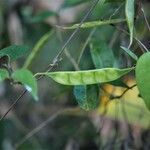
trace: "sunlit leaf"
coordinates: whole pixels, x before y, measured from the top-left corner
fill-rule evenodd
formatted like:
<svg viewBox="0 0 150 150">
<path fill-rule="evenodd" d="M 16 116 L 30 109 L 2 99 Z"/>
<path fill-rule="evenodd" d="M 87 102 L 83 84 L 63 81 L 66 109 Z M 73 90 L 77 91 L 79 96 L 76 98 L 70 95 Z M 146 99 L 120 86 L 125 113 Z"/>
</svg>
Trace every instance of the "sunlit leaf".
<svg viewBox="0 0 150 150">
<path fill-rule="evenodd" d="M 126 116 L 127 120 L 126 121 L 131 124 L 140 126 L 143 128 L 149 128 L 150 118 L 149 119 L 150 113 L 150 112 L 146 107 L 142 98 L 138 96 L 139 94 L 139 92 L 136 86 L 132 89 L 130 89 L 119 99 L 117 99 L 111 100 L 109 96 L 106 95 L 109 95 L 120 96 L 125 90 L 126 89 L 114 86 L 107 85 L 103 87 L 106 92 L 105 96 L 102 96 L 101 99 L 102 102 L 98 110 L 100 114 L 103 114 L 105 110 L 106 111 L 105 115 L 109 118 L 116 120 L 123 121 L 125 118 Z M 137 83 L 133 80 L 135 79 L 128 78 L 127 84 L 130 86 L 134 85 Z M 117 112 L 117 116 L 116 118 L 116 114 Z M 106 110 L 107 108 L 107 112 Z"/>
<path fill-rule="evenodd" d="M 18 82 L 22 83 L 25 87 L 31 94 L 34 98 L 36 100 L 38 100 L 37 91 L 37 82 L 35 78 L 32 73 L 28 70 L 24 69 L 21 69 L 16 71 L 12 74 L 12 78 L 17 82 Z"/>
<path fill-rule="evenodd" d="M 136 69 L 136 78 L 137 84 L 140 94 L 142 97 L 148 109 L 150 110 L 150 52 L 146 52 L 148 53 L 143 54 L 139 59 L 137 62 Z"/>
<path fill-rule="evenodd" d="M 4 56 L 8 56 L 11 60 L 15 60 L 20 57 L 27 53 L 27 51 L 30 49 L 26 46 L 20 45 L 14 45 L 10 46 L 0 50 L 0 58 Z"/>
<path fill-rule="evenodd" d="M 135 14 L 134 10 L 135 12 L 134 4 L 134 0 L 126 0 L 125 9 L 126 18 L 128 26 L 130 33 L 130 45 L 131 45 L 133 41 L 133 37 L 134 23 L 134 12 Z"/>
</svg>

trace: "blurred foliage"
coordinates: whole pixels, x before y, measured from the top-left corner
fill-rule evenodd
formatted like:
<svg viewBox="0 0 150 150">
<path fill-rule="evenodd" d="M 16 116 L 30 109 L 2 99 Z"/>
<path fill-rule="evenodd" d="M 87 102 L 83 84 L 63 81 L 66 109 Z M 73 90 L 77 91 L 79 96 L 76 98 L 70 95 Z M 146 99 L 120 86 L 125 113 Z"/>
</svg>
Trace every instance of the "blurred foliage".
<svg viewBox="0 0 150 150">
<path fill-rule="evenodd" d="M 115 81 L 106 84 L 92 85 L 90 90 L 89 86 L 74 87 L 61 85 L 45 77 L 38 82 L 38 89 L 39 101 L 34 101 L 30 94 L 26 94 L 0 123 L 0 150 L 12 150 L 16 149 L 23 150 L 77 150 L 120 149 L 150 149 L 149 138 L 150 140 L 150 132 L 149 128 L 150 122 L 150 113 L 146 107 L 136 86 L 130 89 L 127 89 L 135 85 L 135 75 L 133 71 L 130 74 Z M 32 73 L 45 72 L 47 66 L 53 65 L 53 60 L 74 30 L 64 30 L 63 27 L 71 27 L 75 24 L 78 24 L 85 15 L 93 3 L 93 0 L 42 0 L 0 0 L 0 56 L 8 55 L 7 52 L 11 50 L 12 57 L 20 58 L 10 63 L 7 57 L 1 57 L 0 61 L 5 72 L 11 68 L 9 75 L 14 71 L 22 67 L 29 68 Z M 102 6 L 99 2 L 85 22 L 103 22 L 108 21 L 105 25 L 92 28 L 81 29 L 67 46 L 57 65 L 51 71 L 64 71 L 97 69 L 107 67 L 126 68 L 135 66 L 135 61 L 132 57 L 140 57 L 145 51 L 150 49 L 150 36 L 148 26 L 146 22 L 150 23 L 150 15 L 149 10 L 150 4 L 149 0 L 142 0 L 135 1 L 135 17 L 130 19 L 134 22 L 134 30 L 126 22 L 122 21 L 118 23 L 110 22 L 114 19 L 126 18 L 125 10 L 126 4 L 124 0 L 106 0 Z M 0 84 L 0 117 L 4 114 L 22 91 L 23 87 L 17 84 L 13 84 L 12 80 L 7 80 Z M 87 109 L 98 107 L 92 111 L 87 112 L 78 107 L 78 102 L 81 107 Z M 16 45 L 20 45 L 18 53 L 13 52 Z M 24 76 L 29 81 L 33 76 L 28 78 L 24 72 Z M 133 37 L 130 37 L 130 33 L 134 31 Z M 26 65 L 24 64 L 31 61 L 31 64 Z M 127 48 L 131 42 L 131 48 Z M 124 51 L 120 46 L 126 48 Z M 86 106 L 82 102 L 87 102 Z M 144 11 L 140 10 L 142 6 Z M 130 40 L 133 38 L 133 44 Z M 30 91 L 33 91 L 32 85 Z M 24 47 L 25 44 L 28 48 Z"/>
</svg>

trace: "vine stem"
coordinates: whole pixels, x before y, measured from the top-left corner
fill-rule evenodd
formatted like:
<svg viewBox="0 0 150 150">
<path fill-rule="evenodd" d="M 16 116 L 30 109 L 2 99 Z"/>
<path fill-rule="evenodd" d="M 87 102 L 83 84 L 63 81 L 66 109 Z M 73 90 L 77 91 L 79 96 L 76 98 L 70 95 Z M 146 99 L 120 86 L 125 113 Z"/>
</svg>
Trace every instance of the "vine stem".
<svg viewBox="0 0 150 150">
<path fill-rule="evenodd" d="M 48 72 L 52 70 L 58 63 L 60 60 L 61 55 L 62 55 L 65 50 L 65 49 L 67 46 L 78 32 L 80 29 L 80 28 L 85 21 L 95 8 L 100 0 L 95 0 L 93 3 L 93 4 L 86 14 L 85 15 L 81 21 L 79 25 L 74 31 L 65 43 L 61 49 L 53 60 L 52 62 L 54 63 L 48 65 L 46 73 L 47 72 Z M 27 92 L 27 90 L 24 90 L 20 95 L 11 105 L 8 109 L 0 119 L 0 123 L 7 115 L 16 105 L 22 98 Z M 45 75 L 41 75 L 37 80 L 37 81 L 43 78 L 44 76 Z M 104 0 L 102 0 L 101 3 L 102 4 Z"/>
<path fill-rule="evenodd" d="M 5 113 L 0 119 L 0 122 L 3 120 L 12 109 L 19 101 L 27 92 L 27 90 L 24 90 L 17 99 L 13 102 L 9 108 Z"/>
</svg>

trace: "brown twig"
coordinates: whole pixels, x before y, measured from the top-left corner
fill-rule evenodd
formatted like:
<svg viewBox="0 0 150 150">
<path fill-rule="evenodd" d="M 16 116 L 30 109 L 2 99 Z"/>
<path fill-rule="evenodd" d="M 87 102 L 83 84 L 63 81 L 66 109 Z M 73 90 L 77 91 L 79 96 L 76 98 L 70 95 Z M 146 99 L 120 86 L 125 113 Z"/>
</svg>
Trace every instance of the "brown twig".
<svg viewBox="0 0 150 150">
<path fill-rule="evenodd" d="M 133 85 L 125 90 L 121 95 L 117 96 L 110 96 L 111 101 L 112 100 L 115 99 L 119 99 L 123 97 L 126 93 L 127 92 L 137 86 L 135 83 L 134 85 Z"/>
</svg>

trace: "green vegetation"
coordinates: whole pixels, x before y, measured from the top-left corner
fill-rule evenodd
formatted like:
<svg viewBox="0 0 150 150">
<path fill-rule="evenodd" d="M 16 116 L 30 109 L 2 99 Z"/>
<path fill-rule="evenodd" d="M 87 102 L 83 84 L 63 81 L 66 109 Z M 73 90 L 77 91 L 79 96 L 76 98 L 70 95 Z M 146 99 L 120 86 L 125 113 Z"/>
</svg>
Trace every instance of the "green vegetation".
<svg viewBox="0 0 150 150">
<path fill-rule="evenodd" d="M 59 149 L 70 150 L 75 149 L 84 150 L 113 149 L 117 150 L 122 149 L 150 149 L 149 138 L 150 140 L 150 117 L 150 54 L 149 50 L 150 26 L 149 2 L 147 0 L 143 1 L 125 0 L 66 0 L 58 2 L 25 0 L 26 1 L 8 1 L 2 0 L 0 4 L 0 94 L 1 98 L 0 103 L 0 149 L 5 150 L 17 149 L 22 150 L 61 150 Z"/>
</svg>

